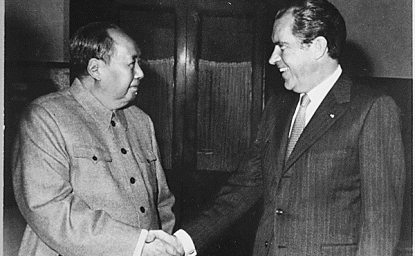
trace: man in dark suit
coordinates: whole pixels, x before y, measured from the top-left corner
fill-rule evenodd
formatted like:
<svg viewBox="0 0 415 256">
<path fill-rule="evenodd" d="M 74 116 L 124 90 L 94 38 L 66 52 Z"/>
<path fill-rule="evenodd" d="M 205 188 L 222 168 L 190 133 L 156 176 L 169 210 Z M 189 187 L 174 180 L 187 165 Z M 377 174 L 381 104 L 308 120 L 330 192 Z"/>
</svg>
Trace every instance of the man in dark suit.
<svg viewBox="0 0 415 256">
<path fill-rule="evenodd" d="M 257 137 L 243 163 L 221 191 L 212 207 L 195 220 L 184 227 L 193 240 L 200 253 L 227 227 L 262 197 L 264 204 L 264 211 L 257 231 L 253 255 L 392 255 L 399 237 L 405 173 L 403 148 L 400 130 L 399 111 L 394 101 L 389 97 L 352 81 L 342 70 L 338 60 L 346 38 L 345 22 L 338 10 L 326 0 L 292 1 L 276 15 L 272 38 L 275 48 L 269 61 L 271 65 L 277 65 L 285 82 L 285 88 L 292 91 L 285 95 L 276 95 L 269 100 L 263 114 Z"/>
</svg>

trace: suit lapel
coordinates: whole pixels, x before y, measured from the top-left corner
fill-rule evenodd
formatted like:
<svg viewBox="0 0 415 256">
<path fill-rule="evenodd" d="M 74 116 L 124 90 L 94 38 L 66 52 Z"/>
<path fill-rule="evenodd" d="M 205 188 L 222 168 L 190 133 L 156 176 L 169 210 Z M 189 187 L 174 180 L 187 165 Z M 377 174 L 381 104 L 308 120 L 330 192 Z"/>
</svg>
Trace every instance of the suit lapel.
<svg viewBox="0 0 415 256">
<path fill-rule="evenodd" d="M 350 99 L 351 85 L 352 83 L 350 79 L 342 74 L 338 80 L 322 102 L 305 128 L 285 165 L 284 172 L 286 172 L 289 167 L 312 145 L 322 136 L 326 133 L 335 122 L 345 113 L 349 106 Z"/>
<path fill-rule="evenodd" d="M 287 147 L 288 141 L 288 136 L 293 116 L 297 105 L 299 100 L 299 94 L 293 94 L 289 96 L 291 96 L 287 101 L 284 107 L 281 109 L 280 118 L 278 118 L 278 123 L 275 124 L 276 128 L 274 133 L 275 143 L 272 144 L 276 147 L 274 152 L 278 153 L 276 156 L 277 164 L 277 170 L 282 170 L 284 166 L 285 160 L 285 152 Z"/>
<path fill-rule="evenodd" d="M 276 105 L 268 108 L 269 114 L 265 116 L 265 119 L 268 120 L 268 125 L 265 126 L 269 129 L 267 141 L 269 144 L 269 152 L 265 154 L 268 154 L 274 157 L 267 158 L 266 161 L 268 162 L 267 166 L 268 180 L 269 178 L 272 185 L 280 177 L 284 164 L 285 151 L 287 144 L 288 139 L 287 139 L 290 126 L 291 119 L 294 113 L 297 102 L 298 104 L 299 95 L 295 93 L 287 92 L 287 95 L 282 96 L 283 98 L 279 100 L 276 100 Z"/>
</svg>

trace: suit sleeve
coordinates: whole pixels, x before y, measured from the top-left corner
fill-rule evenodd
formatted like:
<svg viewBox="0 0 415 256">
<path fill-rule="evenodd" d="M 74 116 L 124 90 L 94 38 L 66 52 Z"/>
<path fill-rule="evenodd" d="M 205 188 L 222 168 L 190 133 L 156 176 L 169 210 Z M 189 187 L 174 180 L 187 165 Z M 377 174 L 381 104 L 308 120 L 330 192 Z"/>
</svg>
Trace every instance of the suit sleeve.
<svg viewBox="0 0 415 256">
<path fill-rule="evenodd" d="M 393 255 L 393 251 L 397 244 L 399 239 L 404 187 L 405 183 L 405 168 L 403 146 L 402 142 L 399 115 L 399 111 L 394 101 L 389 97 L 382 97 L 375 100 L 367 115 L 359 141 L 360 153 L 359 153 L 362 184 L 362 202 L 363 216 L 360 234 L 359 246 L 357 255 L 361 256 L 378 255 Z"/>
<path fill-rule="evenodd" d="M 232 175 L 225 186 L 221 189 L 212 206 L 190 223 L 185 224 L 182 228 L 189 234 L 193 241 L 198 252 L 203 252 L 218 237 L 248 210 L 257 202 L 262 193 L 262 181 L 260 177 L 260 170 L 257 169 L 257 159 L 252 159 L 243 165 L 246 167 L 240 169 L 241 171 Z"/>
<path fill-rule="evenodd" d="M 214 202 L 211 206 L 193 221 L 184 224 L 182 228 L 189 234 L 193 241 L 198 252 L 203 252 L 208 246 L 214 242 L 217 237 L 227 229 L 257 202 L 263 194 L 263 181 L 262 154 L 263 149 L 266 142 L 266 134 L 269 123 L 269 116 L 266 114 L 276 110 L 268 103 L 261 121 L 256 138 L 241 162 L 238 169 L 232 175 L 227 182 L 221 189 Z"/>
<path fill-rule="evenodd" d="M 32 105 L 21 121 L 20 130 L 14 150 L 13 169 L 13 180 L 16 199 L 19 207 L 29 226 L 43 242 L 61 255 L 133 255 L 141 230 L 116 220 L 103 210 L 92 210 L 81 197 L 75 194 L 70 182 L 71 170 L 70 157 L 66 150 L 64 141 L 52 116 L 40 106 Z"/>
</svg>

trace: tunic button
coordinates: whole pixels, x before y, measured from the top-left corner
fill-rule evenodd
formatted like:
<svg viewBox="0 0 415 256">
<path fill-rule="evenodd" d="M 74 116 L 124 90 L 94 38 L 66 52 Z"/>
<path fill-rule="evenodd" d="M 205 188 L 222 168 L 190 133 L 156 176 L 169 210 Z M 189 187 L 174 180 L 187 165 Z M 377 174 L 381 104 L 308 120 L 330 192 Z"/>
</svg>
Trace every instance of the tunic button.
<svg viewBox="0 0 415 256">
<path fill-rule="evenodd" d="M 143 213 L 145 213 L 145 209 L 142 205 L 140 208 L 140 211 Z"/>
<path fill-rule="evenodd" d="M 285 212 L 283 210 L 279 209 L 277 209 L 276 212 L 277 215 L 281 215 Z"/>
<path fill-rule="evenodd" d="M 269 244 L 268 241 L 265 241 L 265 247 L 268 247 Z"/>
<path fill-rule="evenodd" d="M 136 178 L 132 177 L 130 179 L 131 184 L 134 184 L 136 180 L 134 179 Z"/>
<path fill-rule="evenodd" d="M 95 155 L 91 158 L 95 161 L 97 161 L 97 157 Z"/>
<path fill-rule="evenodd" d="M 122 154 L 126 154 L 127 152 L 128 151 L 124 148 L 122 148 L 121 151 Z"/>
<path fill-rule="evenodd" d="M 111 124 L 114 128 L 116 125 L 115 121 L 111 120 Z"/>
</svg>

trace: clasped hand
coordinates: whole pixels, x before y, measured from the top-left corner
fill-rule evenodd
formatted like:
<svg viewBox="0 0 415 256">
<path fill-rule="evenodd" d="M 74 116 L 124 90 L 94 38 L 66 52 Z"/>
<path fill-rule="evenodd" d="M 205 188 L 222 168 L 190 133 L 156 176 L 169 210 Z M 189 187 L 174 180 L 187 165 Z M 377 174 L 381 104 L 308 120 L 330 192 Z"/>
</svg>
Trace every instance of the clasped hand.
<svg viewBox="0 0 415 256">
<path fill-rule="evenodd" d="M 155 256 L 153 255 L 162 256 L 180 256 L 184 255 L 184 250 L 182 245 L 180 241 L 173 235 L 167 233 L 162 230 L 150 230 L 146 239 L 142 252 L 142 256 Z"/>
</svg>

